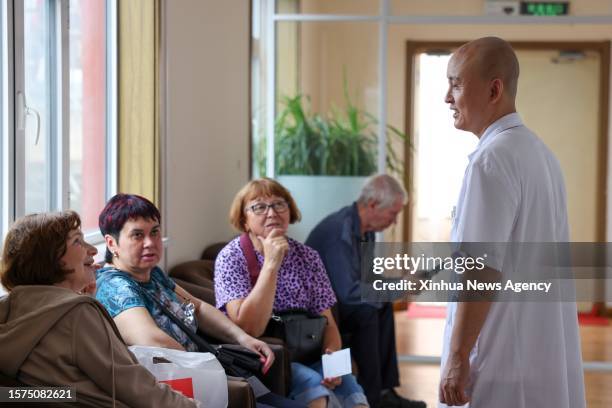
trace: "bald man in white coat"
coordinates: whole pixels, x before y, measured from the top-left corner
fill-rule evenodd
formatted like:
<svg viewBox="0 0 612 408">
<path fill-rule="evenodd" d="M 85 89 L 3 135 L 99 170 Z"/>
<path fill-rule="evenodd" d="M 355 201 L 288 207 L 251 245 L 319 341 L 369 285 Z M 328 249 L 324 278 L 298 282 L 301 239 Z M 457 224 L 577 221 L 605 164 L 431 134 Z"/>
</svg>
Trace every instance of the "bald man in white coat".
<svg viewBox="0 0 612 408">
<path fill-rule="evenodd" d="M 515 108 L 519 67 L 515 53 L 506 41 L 488 36 L 465 44 L 455 52 L 449 62 L 447 72 L 449 87 L 445 100 L 450 105 L 456 128 L 474 133 L 480 139 L 476 149 L 470 156 L 456 208 L 451 237 L 454 242 L 567 242 L 569 238 L 564 181 L 558 161 L 537 136 L 524 126 Z M 463 406 L 474 408 L 585 408 L 583 373 L 575 302 L 450 302 L 446 326 L 439 393 L 440 407 Z M 511 278 L 513 260 L 506 259 L 499 271 L 492 268 L 488 271 L 504 278 Z"/>
</svg>

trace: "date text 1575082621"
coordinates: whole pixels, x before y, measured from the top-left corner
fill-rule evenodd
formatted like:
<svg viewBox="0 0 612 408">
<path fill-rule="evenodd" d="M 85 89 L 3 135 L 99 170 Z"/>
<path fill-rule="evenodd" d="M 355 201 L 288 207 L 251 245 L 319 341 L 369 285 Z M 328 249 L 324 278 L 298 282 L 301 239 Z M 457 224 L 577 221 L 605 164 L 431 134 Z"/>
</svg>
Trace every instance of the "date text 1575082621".
<svg viewBox="0 0 612 408">
<path fill-rule="evenodd" d="M 0 402 L 34 402 L 38 401 L 51 402 L 65 402 L 76 401 L 76 392 L 74 387 L 0 387 Z"/>
</svg>

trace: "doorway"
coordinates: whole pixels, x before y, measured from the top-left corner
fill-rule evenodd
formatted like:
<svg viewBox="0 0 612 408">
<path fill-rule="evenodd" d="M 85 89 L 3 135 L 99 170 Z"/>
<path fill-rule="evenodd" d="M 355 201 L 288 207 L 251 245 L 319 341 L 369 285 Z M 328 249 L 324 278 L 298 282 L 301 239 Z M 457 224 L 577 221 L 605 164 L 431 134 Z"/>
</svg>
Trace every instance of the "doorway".
<svg viewBox="0 0 612 408">
<path fill-rule="evenodd" d="M 511 42 L 517 55 L 521 69 L 518 86 L 517 109 L 526 125 L 538 135 L 553 152 L 559 161 L 565 178 L 571 242 L 606 242 L 607 131 L 608 127 L 609 52 L 610 42 L 600 42 L 560 43 Z M 452 209 L 456 203 L 468 156 L 479 140 L 472 134 L 454 129 L 450 111 L 444 101 L 447 86 L 446 67 L 451 54 L 462 43 L 447 43 L 407 42 L 407 81 L 406 132 L 413 148 L 406 151 L 405 179 L 412 196 L 404 220 L 404 240 L 416 242 L 449 241 Z M 604 287 L 583 281 L 577 281 L 580 290 L 592 293 L 602 299 Z M 579 312 L 598 313 L 604 304 L 588 302 L 578 302 Z"/>
<path fill-rule="evenodd" d="M 606 208 L 605 192 L 607 173 L 607 157 L 609 42 L 560 43 L 518 42 L 512 43 L 520 63 L 521 71 L 517 101 L 517 109 L 527 126 L 535 132 L 553 152 L 561 164 L 566 183 L 571 241 L 605 242 Z M 451 54 L 462 43 L 444 42 L 407 42 L 407 74 L 406 133 L 411 140 L 406 152 L 405 180 L 413 198 L 404 219 L 404 240 L 409 241 L 447 241 L 450 236 L 451 212 L 458 195 L 464 170 L 467 165 L 467 155 L 476 147 L 477 139 L 474 135 L 454 129 L 450 111 L 444 101 L 447 86 L 446 77 L 446 65 Z"/>
</svg>

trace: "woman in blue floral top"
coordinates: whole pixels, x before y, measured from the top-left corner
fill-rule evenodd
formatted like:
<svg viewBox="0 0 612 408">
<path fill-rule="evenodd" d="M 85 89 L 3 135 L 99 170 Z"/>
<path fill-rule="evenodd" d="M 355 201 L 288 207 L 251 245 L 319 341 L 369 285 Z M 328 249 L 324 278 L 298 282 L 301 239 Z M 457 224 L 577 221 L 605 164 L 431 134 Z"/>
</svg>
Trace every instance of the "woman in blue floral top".
<svg viewBox="0 0 612 408">
<path fill-rule="evenodd" d="M 223 342 L 240 344 L 258 353 L 261 357 L 264 373 L 268 370 L 275 358 L 269 346 L 247 334 L 214 307 L 198 299 L 176 284 L 157 266 L 162 253 L 161 216 L 155 205 L 145 198 L 136 195 L 118 194 L 109 200 L 99 217 L 99 225 L 107 246 L 105 267 L 96 272 L 97 291 L 96 297 L 106 308 L 114 320 L 122 336 L 128 345 L 146 345 L 192 351 L 196 351 L 197 347 L 180 328 L 171 322 L 151 296 L 163 303 L 194 330 L 198 328 Z"/>
</svg>

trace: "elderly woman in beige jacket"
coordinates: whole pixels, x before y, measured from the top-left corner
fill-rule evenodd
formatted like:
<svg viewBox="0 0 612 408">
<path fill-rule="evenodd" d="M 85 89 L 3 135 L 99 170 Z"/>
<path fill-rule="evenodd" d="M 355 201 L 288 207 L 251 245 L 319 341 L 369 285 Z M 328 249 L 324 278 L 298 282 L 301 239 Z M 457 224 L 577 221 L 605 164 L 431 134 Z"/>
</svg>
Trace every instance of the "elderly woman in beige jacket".
<svg viewBox="0 0 612 408">
<path fill-rule="evenodd" d="M 75 212 L 67 211 L 61 213 L 29 215 L 17 221 L 5 238 L 0 271 L 2 284 L 10 293 L 0 301 L 0 372 L 29 385 L 48 386 L 75 386 L 78 406 L 90 407 L 196 407 L 195 402 L 174 391 L 166 385 L 157 383 L 154 377 L 129 352 L 114 323 L 104 308 L 92 297 L 84 295 L 95 291 L 94 268 L 95 248 L 85 242 L 80 227 L 80 218 Z"/>
</svg>

